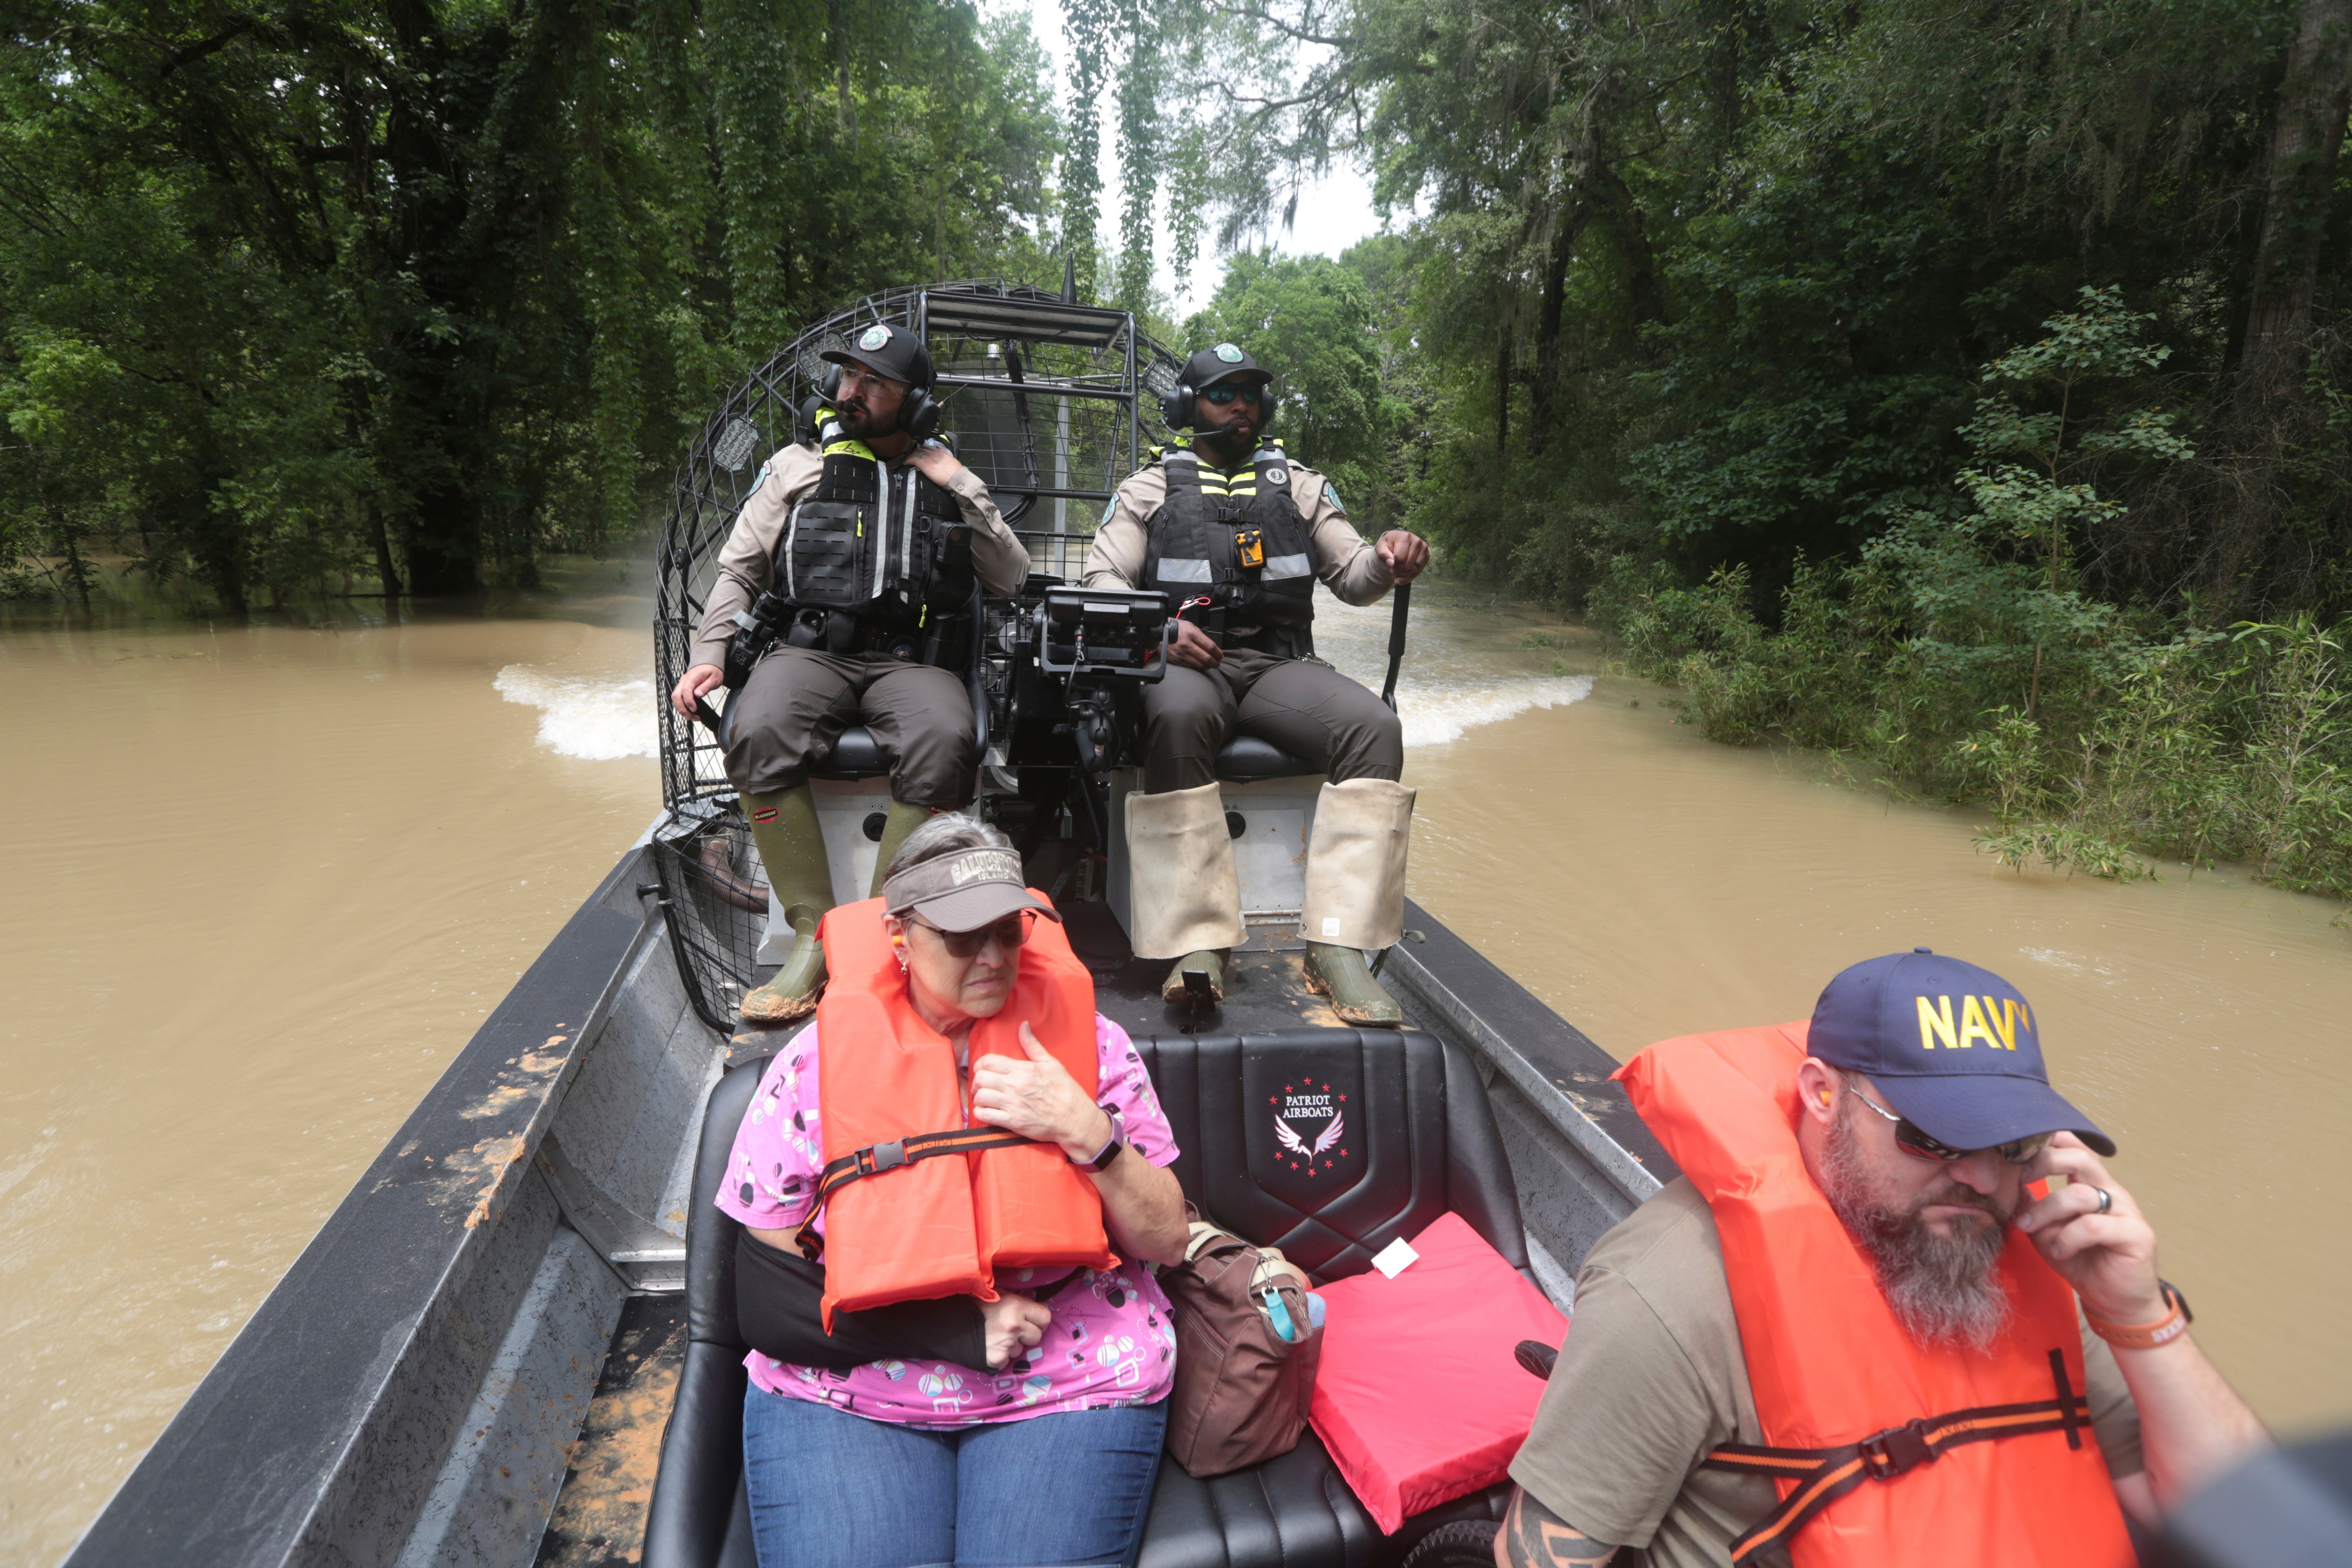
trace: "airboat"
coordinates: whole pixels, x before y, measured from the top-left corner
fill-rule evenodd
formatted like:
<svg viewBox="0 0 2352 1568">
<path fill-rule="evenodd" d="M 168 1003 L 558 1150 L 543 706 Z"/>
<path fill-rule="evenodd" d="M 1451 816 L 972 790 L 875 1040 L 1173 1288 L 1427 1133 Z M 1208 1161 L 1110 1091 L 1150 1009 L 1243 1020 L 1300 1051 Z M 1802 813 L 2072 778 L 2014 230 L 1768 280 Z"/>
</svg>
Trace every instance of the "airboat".
<svg viewBox="0 0 2352 1568">
<path fill-rule="evenodd" d="M 95 1521 L 68 1562 L 118 1564 L 711 1568 L 753 1563 L 740 1471 L 743 1345 L 734 1325 L 731 1223 L 709 1201 L 762 1061 L 785 1037 L 741 1026 L 734 1005 L 781 954 L 782 929 L 711 734 L 660 707 L 661 812 L 514 986 L 352 1188 Z M 1184 1149 L 1175 1171 L 1202 1209 L 1326 1279 L 1360 1271 L 1388 1244 L 1456 1212 L 1564 1310 L 1588 1247 L 1675 1172 L 1610 1078 L 1612 1058 L 1421 908 L 1408 904 L 1405 940 L 1375 959 L 1408 1022 L 1388 1029 L 1345 1027 L 1303 984 L 1298 931 L 1303 858 L 1321 778 L 1264 742 L 1238 739 L 1218 759 L 1250 934 L 1213 1015 L 1161 1001 L 1159 966 L 1129 953 L 1122 805 L 1136 779 L 1121 743 L 1122 674 L 1073 654 L 1087 607 L 1071 593 L 1094 525 L 1118 482 L 1144 458 L 1180 361 L 1122 312 L 1022 285 L 965 281 L 879 292 L 815 325 L 745 379 L 710 418 L 678 471 L 658 558 L 656 659 L 662 691 L 680 674 L 721 545 L 765 456 L 792 439 L 829 349 L 877 321 L 921 334 L 937 364 L 944 428 L 1030 549 L 1033 574 L 1018 599 L 974 601 L 969 687 L 982 741 L 978 809 L 1014 837 L 1033 884 L 1052 892 L 1097 980 L 1099 1007 L 1135 1037 Z M 1382 1564 L 1440 1542 L 1442 1528 L 1498 1518 L 1499 1487 L 1379 1531 L 1311 1434 L 1291 1455 L 1205 1482 L 1164 1461 L 1141 1554 L 1142 1564 Z M 864 896 L 887 800 L 887 764 L 869 735 L 846 731 L 815 785 L 840 900 Z M 1285 1163 L 1269 1101 L 1304 1079 L 1349 1096 L 1353 1168 L 1313 1182 Z"/>
</svg>

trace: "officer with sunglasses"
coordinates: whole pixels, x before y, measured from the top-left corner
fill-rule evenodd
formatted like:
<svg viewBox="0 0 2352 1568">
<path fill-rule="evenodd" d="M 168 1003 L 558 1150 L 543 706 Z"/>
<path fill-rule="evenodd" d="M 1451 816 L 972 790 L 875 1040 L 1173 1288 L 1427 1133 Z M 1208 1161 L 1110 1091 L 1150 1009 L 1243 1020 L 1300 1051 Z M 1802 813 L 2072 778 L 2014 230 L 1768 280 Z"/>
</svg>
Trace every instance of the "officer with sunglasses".
<svg viewBox="0 0 2352 1568">
<path fill-rule="evenodd" d="M 1683 1173 L 1592 1247 L 1575 1283 L 1575 1319 L 1529 1435 L 1509 1470 L 1517 1487 L 1496 1546 L 1498 1564 L 1604 1564 L 1630 1547 L 1654 1568 L 1785 1563 L 1793 1542 L 1811 1563 L 2130 1562 L 2124 1516 L 2147 1527 L 2201 1481 L 2268 1440 L 2257 1419 L 2194 1342 L 2181 1296 L 2159 1278 L 2151 1224 L 2104 1163 L 2116 1144 L 2049 1084 L 2036 1015 L 2015 986 L 1981 967 L 1920 949 L 1857 963 L 1831 980 L 1807 1023 L 1689 1037 L 1652 1046 L 1616 1075 Z"/>
<path fill-rule="evenodd" d="M 1142 958 L 1174 961 L 1162 987 L 1171 1002 L 1185 996 L 1185 972 L 1202 972 L 1221 999 L 1225 952 L 1244 941 L 1235 867 L 1214 768 L 1218 751 L 1237 732 L 1260 738 L 1327 774 L 1308 850 L 1303 920 L 1308 982 L 1348 1023 L 1397 1023 L 1402 1012 L 1369 972 L 1363 956 L 1400 939 L 1412 791 L 1402 786 L 1402 738 L 1397 717 L 1371 692 L 1315 657 L 1311 624 L 1317 583 L 1349 605 L 1367 605 L 1426 568 L 1429 545 L 1402 529 L 1368 542 L 1355 531 L 1331 482 L 1289 458 L 1266 430 L 1275 408 L 1271 374 L 1236 344 L 1220 343 L 1192 354 L 1161 407 L 1170 426 L 1194 432 L 1190 447 L 1164 449 L 1122 484 L 1106 510 L 1083 574 L 1084 586 L 1162 592 L 1181 619 L 1164 680 L 1145 687 L 1143 792 L 1128 797 L 1133 950 Z"/>
</svg>

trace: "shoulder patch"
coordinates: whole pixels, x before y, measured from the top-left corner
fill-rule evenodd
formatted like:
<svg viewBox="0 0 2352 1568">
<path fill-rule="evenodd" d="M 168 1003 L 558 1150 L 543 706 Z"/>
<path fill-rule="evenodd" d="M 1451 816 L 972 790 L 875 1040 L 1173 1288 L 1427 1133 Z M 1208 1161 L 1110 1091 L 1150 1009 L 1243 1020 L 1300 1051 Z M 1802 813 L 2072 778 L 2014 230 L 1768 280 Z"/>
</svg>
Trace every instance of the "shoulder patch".
<svg viewBox="0 0 2352 1568">
<path fill-rule="evenodd" d="M 1117 506 L 1117 497 L 1107 500 L 1097 524 L 1097 531 L 1108 524 L 1111 520 Z"/>
<path fill-rule="evenodd" d="M 771 470 L 771 465 L 767 462 L 763 462 L 757 471 L 751 483 L 751 489 L 756 490 L 763 485 L 768 478 Z"/>
<path fill-rule="evenodd" d="M 1344 512 L 1346 509 L 1334 485 L 1327 479 L 1324 486 L 1323 496 L 1327 503 L 1336 510 Z"/>
</svg>

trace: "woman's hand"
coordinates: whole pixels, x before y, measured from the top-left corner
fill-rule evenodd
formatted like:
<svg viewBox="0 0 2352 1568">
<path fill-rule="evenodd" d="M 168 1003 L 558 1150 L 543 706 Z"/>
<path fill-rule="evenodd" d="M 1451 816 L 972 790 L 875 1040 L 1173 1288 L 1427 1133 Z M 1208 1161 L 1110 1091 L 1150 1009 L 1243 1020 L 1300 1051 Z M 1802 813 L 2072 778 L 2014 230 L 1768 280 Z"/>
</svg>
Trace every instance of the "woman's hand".
<svg viewBox="0 0 2352 1568">
<path fill-rule="evenodd" d="M 1067 1157 L 1076 1162 L 1090 1161 L 1111 1138 L 1111 1120 L 1078 1086 L 1066 1069 L 1044 1047 L 1028 1023 L 1020 1025 L 1019 1038 L 1026 1059 L 1020 1061 L 992 1053 L 971 1064 L 972 1119 L 1033 1139 L 1059 1144 Z"/>
<path fill-rule="evenodd" d="M 982 1303 L 988 1371 L 1003 1371 L 1024 1351 L 1037 1346 L 1051 1321 L 1051 1308 L 1025 1295 L 1005 1291 L 995 1303 Z"/>
</svg>

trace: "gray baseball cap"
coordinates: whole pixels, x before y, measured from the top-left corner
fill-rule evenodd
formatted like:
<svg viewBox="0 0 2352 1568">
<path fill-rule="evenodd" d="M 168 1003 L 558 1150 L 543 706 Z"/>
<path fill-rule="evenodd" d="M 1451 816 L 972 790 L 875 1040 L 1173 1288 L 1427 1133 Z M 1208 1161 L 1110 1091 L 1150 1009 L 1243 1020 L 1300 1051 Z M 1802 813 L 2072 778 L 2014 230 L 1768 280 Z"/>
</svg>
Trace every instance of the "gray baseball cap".
<svg viewBox="0 0 2352 1568">
<path fill-rule="evenodd" d="M 977 847 L 939 856 L 901 870 L 887 879 L 882 894 L 888 913 L 904 917 L 911 912 L 944 931 L 957 932 L 982 930 L 1024 910 L 1033 910 L 1058 922 L 1062 917 L 1045 901 L 1027 890 L 1019 856 L 1010 849 Z"/>
</svg>

